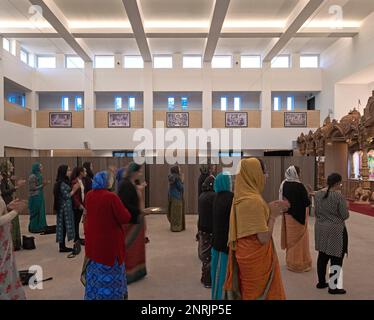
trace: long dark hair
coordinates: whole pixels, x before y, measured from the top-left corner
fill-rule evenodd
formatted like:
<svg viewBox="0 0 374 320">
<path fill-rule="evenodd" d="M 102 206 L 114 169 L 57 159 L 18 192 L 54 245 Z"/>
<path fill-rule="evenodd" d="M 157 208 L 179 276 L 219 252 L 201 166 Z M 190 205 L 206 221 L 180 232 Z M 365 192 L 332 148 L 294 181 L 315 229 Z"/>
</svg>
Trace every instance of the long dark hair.
<svg viewBox="0 0 374 320">
<path fill-rule="evenodd" d="M 91 162 L 86 162 L 83 164 L 83 168 L 85 168 L 87 173 L 87 176 L 91 178 L 92 180 L 94 176 L 94 174 L 91 169 Z"/>
<path fill-rule="evenodd" d="M 60 205 L 59 201 L 60 195 L 61 184 L 64 182 L 68 185 L 69 185 L 69 179 L 67 176 L 68 165 L 60 165 L 58 169 L 57 174 L 56 180 L 53 191 L 54 197 L 54 210 L 56 211 L 58 210 Z"/>
<path fill-rule="evenodd" d="M 342 176 L 340 174 L 336 173 L 332 173 L 332 174 L 328 176 L 327 182 L 328 188 L 326 193 L 323 199 L 327 199 L 329 195 L 331 188 L 342 181 Z"/>
<path fill-rule="evenodd" d="M 79 167 L 75 167 L 72 172 L 70 179 L 71 183 L 72 182 L 79 176 L 81 172 L 84 172 L 84 167 L 77 166 Z"/>
</svg>

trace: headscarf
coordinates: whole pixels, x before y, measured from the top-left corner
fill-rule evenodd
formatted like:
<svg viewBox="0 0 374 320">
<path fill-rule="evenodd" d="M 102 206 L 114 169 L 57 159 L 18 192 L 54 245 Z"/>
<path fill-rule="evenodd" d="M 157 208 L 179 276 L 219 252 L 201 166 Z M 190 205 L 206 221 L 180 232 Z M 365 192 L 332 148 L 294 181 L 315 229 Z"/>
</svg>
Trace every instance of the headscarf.
<svg viewBox="0 0 374 320">
<path fill-rule="evenodd" d="M 141 165 L 138 164 L 134 162 L 130 163 L 127 170 L 126 175 L 127 178 L 131 178 L 134 173 L 139 171 L 141 169 Z"/>
<path fill-rule="evenodd" d="M 210 170 L 210 166 L 207 164 L 203 164 L 200 166 L 200 170 L 201 174 L 206 175 L 208 175 Z"/>
<path fill-rule="evenodd" d="M 214 187 L 215 177 L 212 175 L 210 175 L 210 176 L 206 178 L 202 186 L 202 191 L 205 192 L 214 191 Z"/>
<path fill-rule="evenodd" d="M 11 174 L 10 169 L 12 168 L 13 164 L 8 160 L 4 160 L 0 165 L 0 174 L 4 175 L 8 177 L 10 177 Z"/>
<path fill-rule="evenodd" d="M 169 184 L 172 184 L 176 182 L 178 178 L 179 179 L 180 179 L 180 175 L 179 168 L 177 165 L 170 167 L 170 175 L 169 173 L 168 178 Z"/>
<path fill-rule="evenodd" d="M 227 172 L 223 172 L 223 173 L 218 174 L 215 180 L 214 185 L 214 191 L 218 193 L 221 192 L 228 191 L 226 192 L 231 192 L 232 190 L 232 182 L 231 177 Z"/>
<path fill-rule="evenodd" d="M 92 184 L 92 188 L 93 190 L 97 190 L 108 189 L 108 185 L 109 181 L 108 182 L 109 177 L 108 172 L 104 171 L 101 171 L 94 176 Z"/>
<path fill-rule="evenodd" d="M 260 194 L 264 191 L 265 183 L 265 178 L 261 163 L 257 158 L 249 158 L 247 159 L 243 159 L 240 164 L 240 171 L 235 181 L 235 190 L 233 202 L 230 215 L 229 243 L 233 244 L 232 248 L 234 249 L 236 240 L 241 238 L 259 233 L 268 231 L 267 222 L 270 212 L 269 207 Z"/>
<path fill-rule="evenodd" d="M 296 169 L 295 166 L 292 165 L 286 170 L 285 174 L 285 178 L 282 182 L 279 189 L 279 200 L 283 200 L 283 187 L 285 182 L 294 182 L 301 183 Z"/>
<path fill-rule="evenodd" d="M 37 163 L 32 164 L 32 168 L 31 173 L 37 177 L 38 186 L 39 185 L 41 185 L 43 181 L 42 182 L 42 177 L 40 169 L 40 163 L 36 162 Z"/>
</svg>

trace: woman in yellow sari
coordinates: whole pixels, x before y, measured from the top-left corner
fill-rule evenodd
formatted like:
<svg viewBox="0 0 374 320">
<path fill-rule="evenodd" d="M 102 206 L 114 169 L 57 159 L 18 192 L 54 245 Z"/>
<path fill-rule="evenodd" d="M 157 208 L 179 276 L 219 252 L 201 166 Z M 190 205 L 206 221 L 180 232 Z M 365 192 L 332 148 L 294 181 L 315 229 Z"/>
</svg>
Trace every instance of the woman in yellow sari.
<svg viewBox="0 0 374 320">
<path fill-rule="evenodd" d="M 259 159 L 251 158 L 240 161 L 240 173 L 236 176 L 234 198 L 230 216 L 229 243 L 229 258 L 227 274 L 225 284 L 226 299 L 249 300 L 285 300 L 285 293 L 281 277 L 278 259 L 272 239 L 273 228 L 276 218 L 289 208 L 288 202 L 282 201 L 274 201 L 268 205 L 260 195 L 264 190 L 266 175 L 264 164 Z"/>
</svg>

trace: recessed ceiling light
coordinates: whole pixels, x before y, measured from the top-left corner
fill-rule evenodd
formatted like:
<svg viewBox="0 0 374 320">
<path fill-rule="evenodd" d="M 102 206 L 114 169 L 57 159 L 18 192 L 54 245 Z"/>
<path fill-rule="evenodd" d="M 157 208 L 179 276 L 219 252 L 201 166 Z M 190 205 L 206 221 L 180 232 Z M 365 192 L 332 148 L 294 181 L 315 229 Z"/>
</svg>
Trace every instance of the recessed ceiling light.
<svg viewBox="0 0 374 320">
<path fill-rule="evenodd" d="M 284 20 L 229 20 L 224 22 L 223 27 L 224 28 L 285 28 L 286 26 L 286 21 Z"/>
</svg>

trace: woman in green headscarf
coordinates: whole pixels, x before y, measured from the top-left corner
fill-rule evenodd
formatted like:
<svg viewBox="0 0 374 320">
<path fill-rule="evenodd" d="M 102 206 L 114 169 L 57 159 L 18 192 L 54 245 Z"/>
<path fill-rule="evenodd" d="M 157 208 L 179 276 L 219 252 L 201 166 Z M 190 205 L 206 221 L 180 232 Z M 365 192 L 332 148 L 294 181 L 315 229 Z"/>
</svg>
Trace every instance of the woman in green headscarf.
<svg viewBox="0 0 374 320">
<path fill-rule="evenodd" d="M 223 286 L 225 281 L 228 257 L 228 239 L 230 215 L 233 197 L 231 176 L 227 173 L 223 172 L 216 177 L 214 184 L 214 190 L 216 194 L 213 204 L 213 237 L 211 255 L 212 253 L 211 268 L 212 290 L 212 300 L 222 300 L 224 296 Z"/>
<path fill-rule="evenodd" d="M 34 163 L 32 166 L 32 171 L 29 177 L 29 203 L 28 203 L 30 215 L 29 232 L 34 233 L 40 233 L 44 231 L 47 226 L 46 217 L 45 206 L 45 202 L 43 189 L 45 185 L 43 182 L 42 174 L 41 174 L 43 166 L 39 163 Z"/>
</svg>

